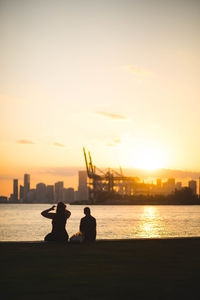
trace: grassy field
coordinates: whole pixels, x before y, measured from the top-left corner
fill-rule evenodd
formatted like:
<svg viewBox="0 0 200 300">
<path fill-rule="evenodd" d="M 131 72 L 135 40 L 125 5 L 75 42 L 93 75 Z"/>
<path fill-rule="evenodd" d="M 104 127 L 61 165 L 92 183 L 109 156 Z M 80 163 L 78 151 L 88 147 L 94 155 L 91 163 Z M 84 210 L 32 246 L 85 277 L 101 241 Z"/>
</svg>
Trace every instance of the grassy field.
<svg viewBox="0 0 200 300">
<path fill-rule="evenodd" d="M 5 295 L 2 299 L 119 299 L 200 299 L 200 239 L 178 239 L 160 240 L 156 239 L 154 240 L 133 240 L 97 242 L 93 244 L 82 244 L 78 245 L 72 244 L 24 243 L 0 243 L 1 275 L 1 295 Z"/>
</svg>

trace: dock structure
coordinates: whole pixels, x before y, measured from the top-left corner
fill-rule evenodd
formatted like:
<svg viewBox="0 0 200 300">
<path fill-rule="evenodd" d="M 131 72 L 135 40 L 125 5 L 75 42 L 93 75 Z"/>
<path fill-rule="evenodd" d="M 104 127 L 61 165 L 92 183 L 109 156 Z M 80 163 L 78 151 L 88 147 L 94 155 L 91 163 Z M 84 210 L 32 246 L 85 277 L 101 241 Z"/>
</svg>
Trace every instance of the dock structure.
<svg viewBox="0 0 200 300">
<path fill-rule="evenodd" d="M 138 192 L 142 193 L 147 194 L 151 188 L 151 184 L 141 183 L 139 177 L 125 176 L 120 166 L 120 173 L 110 168 L 106 170 L 102 170 L 96 167 L 93 163 L 90 151 L 88 151 L 88 156 L 84 147 L 83 150 L 85 160 L 86 168 L 88 179 L 89 196 L 89 200 L 93 203 L 97 202 L 99 200 L 106 199 L 111 197 L 115 197 L 119 196 L 122 197 L 127 195 L 132 196 Z"/>
</svg>

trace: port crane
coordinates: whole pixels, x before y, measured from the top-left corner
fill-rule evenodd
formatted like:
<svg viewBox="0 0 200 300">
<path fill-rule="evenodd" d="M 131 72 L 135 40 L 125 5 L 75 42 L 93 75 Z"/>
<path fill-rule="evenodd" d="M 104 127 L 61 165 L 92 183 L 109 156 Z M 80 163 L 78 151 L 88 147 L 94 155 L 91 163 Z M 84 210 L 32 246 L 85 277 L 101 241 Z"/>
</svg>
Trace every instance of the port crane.
<svg viewBox="0 0 200 300">
<path fill-rule="evenodd" d="M 117 187 L 121 186 L 125 186 L 127 183 L 131 184 L 134 189 L 135 184 L 139 181 L 139 177 L 132 177 L 124 176 L 122 170 L 121 166 L 120 169 L 120 173 L 115 170 L 109 168 L 105 171 L 102 170 L 96 167 L 93 163 L 90 151 L 88 151 L 88 156 L 86 153 L 85 147 L 83 147 L 83 150 L 86 168 L 88 179 L 89 177 L 89 199 L 92 203 L 96 202 L 101 198 L 107 196 L 105 197 L 110 197 L 116 195 L 120 191 L 117 191 Z"/>
</svg>

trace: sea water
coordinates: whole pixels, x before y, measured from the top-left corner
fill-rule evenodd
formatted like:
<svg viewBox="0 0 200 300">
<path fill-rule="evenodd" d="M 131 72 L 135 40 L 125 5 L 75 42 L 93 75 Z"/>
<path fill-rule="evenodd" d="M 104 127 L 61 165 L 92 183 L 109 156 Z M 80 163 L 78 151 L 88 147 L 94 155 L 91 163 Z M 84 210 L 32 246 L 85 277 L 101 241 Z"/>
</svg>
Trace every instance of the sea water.
<svg viewBox="0 0 200 300">
<path fill-rule="evenodd" d="M 91 213 L 97 220 L 97 239 L 119 239 L 142 238 L 157 238 L 180 237 L 200 237 L 200 206 L 182 206 L 178 205 L 168 206 L 130 206 L 124 205 L 110 206 L 90 205 Z M 43 240 L 44 236 L 51 231 L 51 220 L 41 216 L 41 211 L 51 207 L 51 205 L 45 204 L 0 204 L 0 241 L 39 241 Z M 68 205 L 67 207 L 71 212 L 71 217 L 68 219 L 66 227 L 69 236 L 79 231 L 80 219 L 84 216 L 83 211 L 84 206 L 80 205 Z"/>
</svg>

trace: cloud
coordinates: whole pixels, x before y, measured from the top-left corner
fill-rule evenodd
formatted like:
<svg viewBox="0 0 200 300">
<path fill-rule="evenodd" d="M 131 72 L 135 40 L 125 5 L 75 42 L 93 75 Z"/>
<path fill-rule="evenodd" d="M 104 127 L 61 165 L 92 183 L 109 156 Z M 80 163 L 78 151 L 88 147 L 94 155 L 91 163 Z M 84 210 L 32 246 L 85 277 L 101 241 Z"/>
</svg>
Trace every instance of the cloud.
<svg viewBox="0 0 200 300">
<path fill-rule="evenodd" d="M 106 143 L 106 146 L 110 147 L 114 147 L 120 144 L 121 144 L 122 140 L 121 142 L 121 139 L 117 138 L 115 139 L 114 139 L 111 141 Z"/>
<path fill-rule="evenodd" d="M 79 170 L 85 170 L 85 168 L 83 167 L 47 167 L 45 168 L 41 168 L 36 170 L 35 173 L 40 174 L 45 174 L 57 176 L 67 176 L 65 177 L 75 176 L 77 175 Z"/>
<path fill-rule="evenodd" d="M 53 145 L 59 147 L 65 147 L 65 145 L 61 143 L 55 142 L 54 141 Z"/>
<path fill-rule="evenodd" d="M 16 143 L 21 144 L 35 144 L 35 143 L 29 140 L 19 140 L 17 141 L 16 142 Z"/>
<path fill-rule="evenodd" d="M 124 67 L 124 68 L 128 70 L 135 75 L 139 77 L 155 77 L 155 73 L 152 71 L 151 70 L 136 66 L 137 65 L 128 65 Z"/>
<path fill-rule="evenodd" d="M 5 181 L 10 180 L 10 181 L 14 179 L 15 178 L 17 178 L 13 175 L 0 175 L 0 181 L 4 181 L 5 179 Z"/>
<path fill-rule="evenodd" d="M 125 115 L 116 114 L 105 112 L 97 112 L 96 114 L 100 115 L 113 120 L 128 120 L 128 117 L 124 116 Z"/>
</svg>

